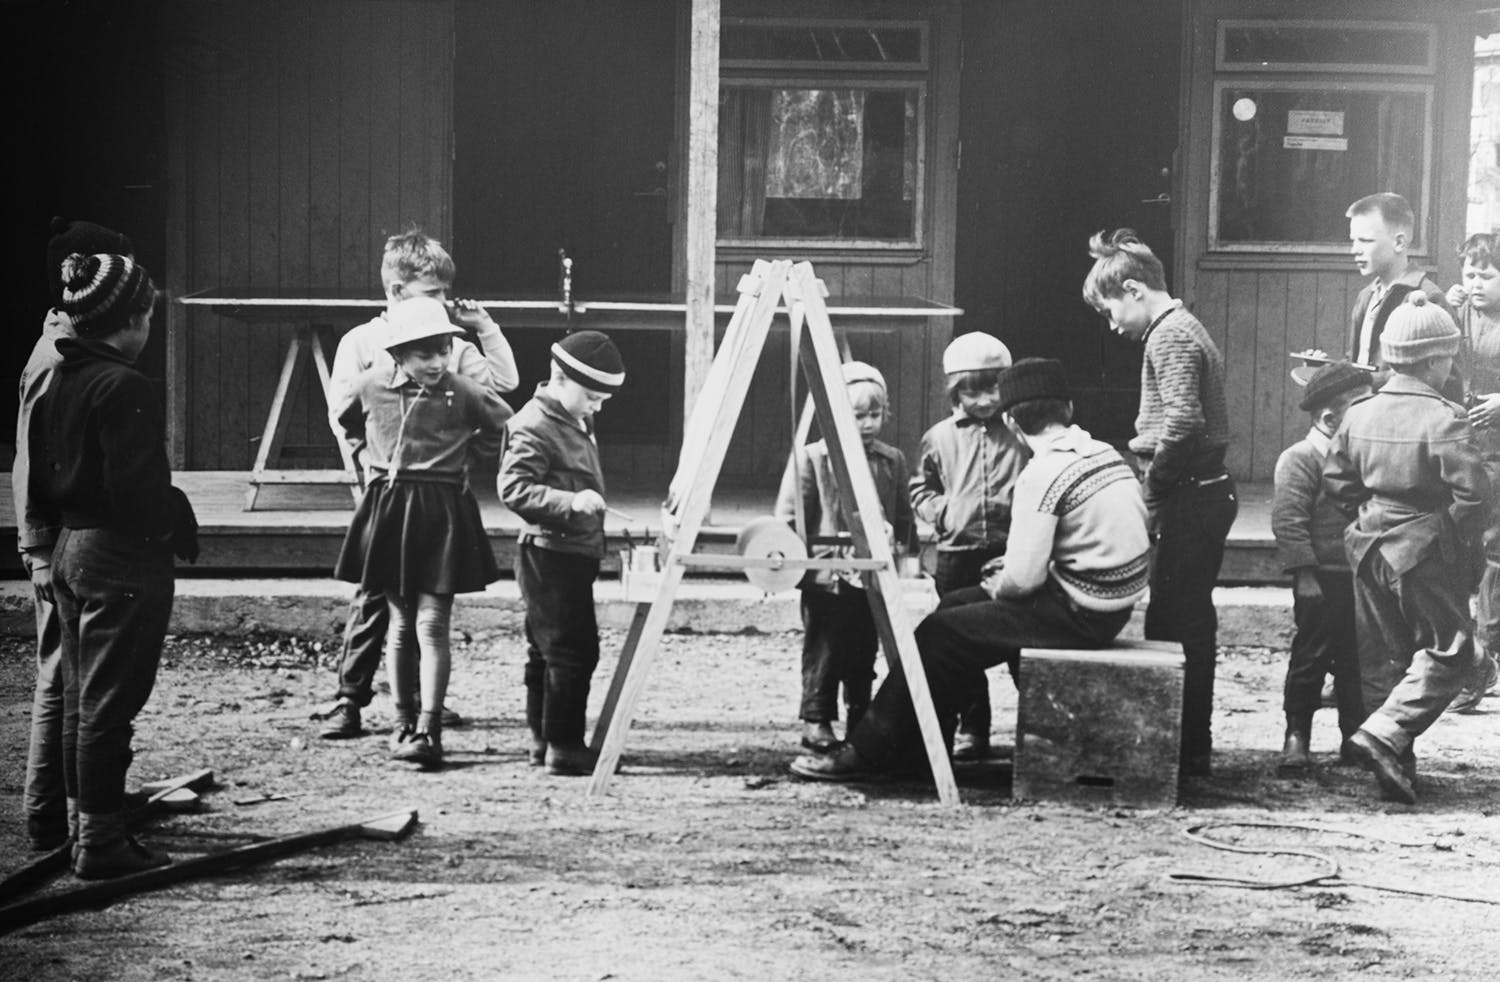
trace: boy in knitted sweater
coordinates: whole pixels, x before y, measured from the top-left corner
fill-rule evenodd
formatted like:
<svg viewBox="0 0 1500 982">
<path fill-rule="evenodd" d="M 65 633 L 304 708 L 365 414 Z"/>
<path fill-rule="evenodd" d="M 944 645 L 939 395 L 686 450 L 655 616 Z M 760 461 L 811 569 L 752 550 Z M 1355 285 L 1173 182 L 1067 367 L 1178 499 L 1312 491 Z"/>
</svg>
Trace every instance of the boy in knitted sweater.
<svg viewBox="0 0 1500 982">
<path fill-rule="evenodd" d="M 1372 772 L 1386 798 L 1415 804 L 1415 740 L 1440 716 L 1478 665 L 1468 598 L 1477 578 L 1480 542 L 1492 507 L 1490 485 L 1466 411 L 1439 393 L 1459 350 L 1460 332 L 1447 312 L 1416 291 L 1389 316 L 1380 340 L 1383 361 L 1396 372 L 1376 394 L 1353 404 L 1334 437 L 1324 470 L 1325 491 L 1353 524 L 1344 535 L 1349 561 L 1355 572 L 1355 605 L 1365 706 L 1376 708 L 1345 744 L 1347 754 Z"/>
<path fill-rule="evenodd" d="M 1137 435 L 1129 444 L 1143 468 L 1142 490 L 1156 544 L 1145 629 L 1147 639 L 1180 642 L 1185 657 L 1181 774 L 1206 777 L 1211 767 L 1211 720 L 1216 657 L 1217 616 L 1211 595 L 1221 566 L 1226 538 L 1238 511 L 1236 486 L 1224 463 L 1229 438 L 1222 355 L 1201 323 L 1168 293 L 1162 263 L 1131 229 L 1095 234 L 1089 248 L 1096 261 L 1084 282 L 1084 300 L 1109 319 L 1113 331 L 1144 344 Z"/>
</svg>

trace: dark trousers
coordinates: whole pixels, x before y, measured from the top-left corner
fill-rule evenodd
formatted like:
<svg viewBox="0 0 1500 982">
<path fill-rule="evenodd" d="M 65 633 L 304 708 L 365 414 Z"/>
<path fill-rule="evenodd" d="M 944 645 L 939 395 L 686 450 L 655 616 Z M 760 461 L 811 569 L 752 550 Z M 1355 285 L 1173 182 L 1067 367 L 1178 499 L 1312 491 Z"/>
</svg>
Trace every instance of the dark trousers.
<svg viewBox="0 0 1500 982">
<path fill-rule="evenodd" d="M 374 680 L 380 665 L 389 624 L 389 614 L 387 600 L 383 592 L 366 593 L 362 588 L 354 595 L 346 623 L 343 646 L 338 671 L 338 698 L 348 700 L 361 707 L 368 706 L 373 696 Z"/>
<path fill-rule="evenodd" d="M 977 549 L 957 550 L 939 550 L 933 575 L 935 588 L 940 600 L 958 591 L 980 586 L 982 566 L 991 559 L 1004 555 L 1006 543 L 1003 541 Z M 987 737 L 992 728 L 992 710 L 988 687 L 984 686 L 976 693 L 972 702 L 960 710 L 959 728 L 968 733 Z"/>
<path fill-rule="evenodd" d="M 37 677 L 34 691 L 24 798 L 24 804 L 27 815 L 45 823 L 61 825 L 66 822 L 66 789 L 62 751 L 65 693 L 61 621 L 55 605 L 38 596 L 34 599 L 37 636 L 36 659 Z"/>
<path fill-rule="evenodd" d="M 78 799 L 80 813 L 107 814 L 123 810 L 125 777 L 132 755 L 133 722 L 153 689 L 174 596 L 173 558 L 168 553 L 145 545 L 138 537 L 104 529 L 62 530 L 54 552 L 53 585 L 61 624 L 64 682 L 63 766 L 68 796 Z"/>
<path fill-rule="evenodd" d="M 1355 578 L 1355 607 L 1365 705 L 1374 707 L 1361 728 L 1382 740 L 1399 755 L 1409 750 L 1415 738 L 1432 725 L 1464 686 L 1476 664 L 1468 602 L 1471 577 L 1465 568 L 1432 555 L 1404 574 L 1396 575 L 1376 546 L 1367 553 Z"/>
<path fill-rule="evenodd" d="M 525 635 L 527 643 L 525 682 L 528 692 L 528 722 L 535 736 L 552 744 L 574 745 L 583 741 L 591 677 L 599 659 L 599 639 L 592 588 L 601 564 L 597 557 L 558 552 L 523 542 L 519 548 L 515 570 L 525 607 Z"/>
<path fill-rule="evenodd" d="M 807 589 L 802 592 L 801 611 L 804 630 L 802 657 L 802 696 L 799 719 L 809 722 L 831 722 L 838 719 L 838 693 L 841 682 L 852 720 L 867 707 L 875 674 L 874 665 L 879 646 L 878 636 L 866 591 L 850 587 L 840 587 L 839 592 Z"/>
<path fill-rule="evenodd" d="M 1227 536 L 1237 514 L 1237 488 L 1231 477 L 1208 484 L 1188 483 L 1175 488 L 1159 506 L 1156 547 L 1153 553 L 1149 600 L 1144 629 L 1146 639 L 1180 642 L 1185 658 L 1182 733 L 1183 758 L 1210 754 L 1212 747 L 1211 723 L 1217 650 L 1217 615 L 1211 594 L 1220 572 Z"/>
<path fill-rule="evenodd" d="M 1108 645 L 1128 622 L 1132 609 L 1103 613 L 1078 608 L 1051 582 L 1025 598 L 992 600 L 978 587 L 950 595 L 943 606 L 922 620 L 914 634 L 944 739 L 950 741 L 957 714 L 986 683 L 985 671 L 1004 662 L 1014 673 L 1022 647 L 1094 648 Z M 889 768 L 910 761 L 922 752 L 921 736 L 904 671 L 911 667 L 891 664 L 886 678 L 849 742 L 872 767 Z"/>
<path fill-rule="evenodd" d="M 1485 468 L 1492 486 L 1491 517 L 1483 537 L 1483 551 L 1484 567 L 1477 590 L 1475 610 L 1476 618 L 1476 639 L 1492 657 L 1500 653 L 1500 462 L 1486 457 Z"/>
<path fill-rule="evenodd" d="M 1356 638 L 1353 577 L 1348 571 L 1320 570 L 1313 571 L 1322 593 L 1321 598 L 1294 597 L 1294 617 L 1296 632 L 1292 641 L 1284 690 L 1284 710 L 1287 716 L 1311 718 L 1320 707 L 1323 682 L 1326 676 L 1333 675 L 1338 708 L 1339 726 L 1344 737 L 1352 736 L 1366 716 L 1361 690 L 1358 643 Z"/>
</svg>

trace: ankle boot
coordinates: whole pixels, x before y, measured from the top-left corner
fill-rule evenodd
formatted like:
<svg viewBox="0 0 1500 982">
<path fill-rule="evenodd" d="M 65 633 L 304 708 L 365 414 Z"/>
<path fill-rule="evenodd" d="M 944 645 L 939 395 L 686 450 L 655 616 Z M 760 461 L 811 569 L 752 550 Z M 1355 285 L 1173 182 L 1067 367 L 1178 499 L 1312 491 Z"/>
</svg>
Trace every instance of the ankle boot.
<svg viewBox="0 0 1500 982">
<path fill-rule="evenodd" d="M 1310 734 L 1312 721 L 1310 716 L 1303 714 L 1288 714 L 1283 748 L 1278 765 L 1278 774 L 1288 776 L 1306 773 L 1313 766 L 1310 754 Z"/>
<path fill-rule="evenodd" d="M 389 749 L 393 757 L 397 755 L 401 747 L 410 740 L 416 729 L 416 715 L 414 707 L 398 705 L 395 710 L 396 719 L 388 741 Z"/>
<path fill-rule="evenodd" d="M 443 760 L 441 709 L 433 711 L 422 711 L 416 723 L 415 730 L 408 739 L 393 752 L 393 758 L 418 765 L 427 770 L 437 769 L 442 766 Z"/>
<path fill-rule="evenodd" d="M 149 849 L 134 839 L 126 830 L 123 812 L 106 813 L 81 813 L 79 819 L 80 850 L 73 869 L 80 879 L 91 880 L 110 879 L 167 865 L 171 860 L 167 854 Z"/>
<path fill-rule="evenodd" d="M 545 763 L 547 774 L 555 776 L 591 776 L 597 762 L 598 754 L 581 742 L 562 744 L 553 743 L 546 746 Z"/>
<path fill-rule="evenodd" d="M 526 716 L 531 738 L 529 757 L 529 766 L 540 767 L 545 766 L 547 745 L 543 732 L 543 711 L 545 691 L 542 685 L 528 682 L 526 689 Z"/>
</svg>

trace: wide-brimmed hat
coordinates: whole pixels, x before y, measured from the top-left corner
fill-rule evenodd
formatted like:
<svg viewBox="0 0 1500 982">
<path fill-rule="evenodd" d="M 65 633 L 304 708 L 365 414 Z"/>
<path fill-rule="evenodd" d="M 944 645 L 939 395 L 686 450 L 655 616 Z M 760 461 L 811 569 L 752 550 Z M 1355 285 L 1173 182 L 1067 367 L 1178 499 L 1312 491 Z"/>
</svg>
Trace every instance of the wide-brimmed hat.
<svg viewBox="0 0 1500 982">
<path fill-rule="evenodd" d="M 462 329 L 451 323 L 444 303 L 432 297 L 413 297 L 396 302 L 387 313 L 387 322 L 393 331 L 384 346 L 389 351 L 400 346 L 440 336 L 462 333 Z"/>
</svg>

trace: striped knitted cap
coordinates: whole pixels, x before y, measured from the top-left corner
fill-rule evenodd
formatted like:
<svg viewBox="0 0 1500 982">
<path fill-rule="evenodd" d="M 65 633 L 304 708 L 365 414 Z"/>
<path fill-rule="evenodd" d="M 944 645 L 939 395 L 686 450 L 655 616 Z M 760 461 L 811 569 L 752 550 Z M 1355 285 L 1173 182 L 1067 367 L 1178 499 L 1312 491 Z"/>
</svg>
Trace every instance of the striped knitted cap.
<svg viewBox="0 0 1500 982">
<path fill-rule="evenodd" d="M 1386 364 L 1397 365 L 1414 364 L 1433 357 L 1456 356 L 1460 345 L 1460 332 L 1448 312 L 1433 302 L 1420 290 L 1414 290 L 1389 315 L 1380 337 L 1381 357 Z"/>
<path fill-rule="evenodd" d="M 46 266 L 49 285 L 49 299 L 54 302 L 62 297 L 61 266 L 66 256 L 76 253 L 89 255 L 102 253 L 133 256 L 135 251 L 131 240 L 123 234 L 98 224 L 82 220 L 72 220 L 57 216 L 51 220 L 46 248 Z"/>
<path fill-rule="evenodd" d="M 550 353 L 553 360 L 567 376 L 586 388 L 598 392 L 615 393 L 625 380 L 625 370 L 619 351 L 609 337 L 599 331 L 585 330 L 569 334 L 551 346 Z"/>
<path fill-rule="evenodd" d="M 154 287 L 146 270 L 129 257 L 116 254 L 83 255 L 73 252 L 61 262 L 62 295 L 61 308 L 71 319 L 74 329 L 82 336 L 97 336 L 114 330 L 128 317 L 149 309 L 154 299 Z"/>
</svg>

